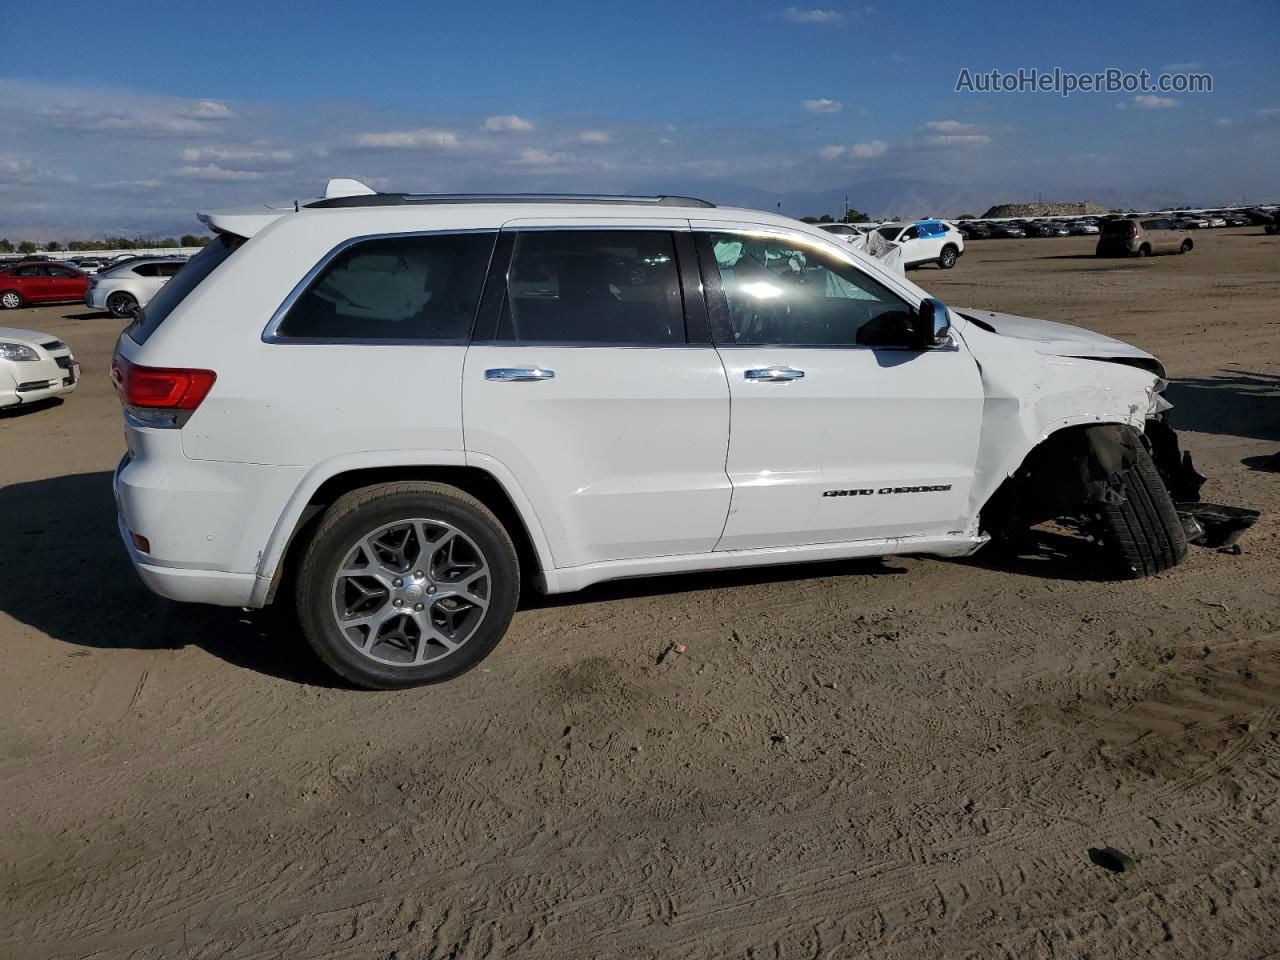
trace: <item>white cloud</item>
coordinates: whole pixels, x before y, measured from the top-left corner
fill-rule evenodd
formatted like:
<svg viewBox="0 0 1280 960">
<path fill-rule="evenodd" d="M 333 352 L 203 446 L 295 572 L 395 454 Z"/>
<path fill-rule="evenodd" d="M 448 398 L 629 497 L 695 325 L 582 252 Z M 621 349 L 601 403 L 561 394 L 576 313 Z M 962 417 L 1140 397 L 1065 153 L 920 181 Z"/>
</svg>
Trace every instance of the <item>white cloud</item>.
<svg viewBox="0 0 1280 960">
<path fill-rule="evenodd" d="M 806 111 L 817 113 L 834 113 L 839 112 L 842 108 L 842 104 L 838 101 L 827 98 L 820 98 L 816 99 L 810 99 L 802 101 L 803 106 Z"/>
<path fill-rule="evenodd" d="M 947 120 L 943 121 L 930 121 L 925 124 L 925 128 L 941 133 L 948 134 L 959 133 L 973 129 L 975 125 L 952 120 Z"/>
<path fill-rule="evenodd" d="M 234 118 L 234 114 L 223 102 L 211 100 L 203 100 L 187 103 L 157 99 L 128 106 L 101 102 L 61 103 L 37 112 L 37 119 L 61 129 L 92 133 L 124 132 L 142 136 L 159 137 L 208 134 L 214 123 Z"/>
<path fill-rule="evenodd" d="M 1172 98 L 1163 97 L 1147 94 L 1140 94 L 1133 97 L 1133 103 L 1135 107 L 1142 109 L 1164 109 L 1175 108 L 1180 105 L 1180 101 Z"/>
<path fill-rule="evenodd" d="M 185 116 L 200 120 L 209 120 L 218 121 L 232 119 L 235 115 L 223 101 L 205 99 L 199 101 L 181 111 Z"/>
<path fill-rule="evenodd" d="M 518 115 L 510 114 L 489 116 L 485 121 L 484 128 L 491 131 L 512 131 L 521 132 L 533 130 L 534 124 Z"/>
<path fill-rule="evenodd" d="M 989 143 L 991 138 L 988 134 L 978 133 L 968 134 L 940 134 L 926 137 L 924 141 L 927 145 L 936 146 L 950 146 L 977 145 Z"/>
<path fill-rule="evenodd" d="M 415 130 L 372 132 L 357 134 L 354 139 L 355 147 L 371 149 L 430 149 L 453 150 L 458 148 L 463 144 L 457 134 L 451 131 L 424 128 Z"/>
<path fill-rule="evenodd" d="M 583 143 L 594 144 L 606 144 L 611 142 L 612 138 L 610 134 L 606 131 L 598 130 L 587 130 L 579 133 L 577 139 Z"/>
<path fill-rule="evenodd" d="M 249 170 L 286 166 L 294 161 L 294 155 L 290 150 L 275 149 L 230 147 L 203 147 L 199 148 L 187 148 L 181 152 L 180 157 L 185 164 L 205 164 L 210 163 L 228 166 L 236 169 Z"/>
<path fill-rule="evenodd" d="M 1257 115 L 1264 120 L 1270 120 L 1280 118 L 1280 107 L 1273 107 L 1269 108 L 1262 108 L 1257 110 Z"/>
<path fill-rule="evenodd" d="M 1215 125 L 1219 127 L 1230 127 L 1235 123 L 1230 117 L 1220 117 L 1215 121 Z"/>
<path fill-rule="evenodd" d="M 259 171 L 243 170 L 225 168 L 215 163 L 205 164 L 186 164 L 178 167 L 174 172 L 175 176 L 185 179 L 213 182 L 235 182 L 254 181 L 263 179 L 265 174 Z"/>
<path fill-rule="evenodd" d="M 889 148 L 888 144 L 880 139 L 866 142 L 849 145 L 828 145 L 821 148 L 819 152 L 822 159 L 830 161 L 840 159 L 856 160 L 877 158 L 885 154 Z"/>
<path fill-rule="evenodd" d="M 845 20 L 845 14 L 837 10 L 818 8 L 801 8 L 790 6 L 781 11 L 781 18 L 796 23 L 815 24 L 839 24 Z"/>
<path fill-rule="evenodd" d="M 518 165 L 542 168 L 548 168 L 562 165 L 572 159 L 568 154 L 557 152 L 549 152 L 545 150 L 534 148 L 529 148 L 521 151 L 519 157 L 512 162 Z"/>
<path fill-rule="evenodd" d="M 73 183 L 76 179 L 72 174 L 60 174 L 36 165 L 26 158 L 10 156 L 0 156 L 0 187 L 15 186 L 30 186 L 60 183 Z"/>
</svg>

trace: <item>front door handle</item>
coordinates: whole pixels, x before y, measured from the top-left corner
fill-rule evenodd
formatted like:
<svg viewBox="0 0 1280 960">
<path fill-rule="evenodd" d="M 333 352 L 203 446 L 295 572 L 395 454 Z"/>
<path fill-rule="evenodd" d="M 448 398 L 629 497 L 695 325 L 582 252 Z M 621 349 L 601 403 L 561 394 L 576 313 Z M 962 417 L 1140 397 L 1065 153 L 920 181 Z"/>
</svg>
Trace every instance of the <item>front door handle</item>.
<svg viewBox="0 0 1280 960">
<path fill-rule="evenodd" d="M 764 368 L 748 369 L 744 371 L 744 378 L 749 381 L 762 382 L 786 382 L 800 379 L 805 376 L 805 372 L 785 365 L 777 365 Z"/>
<path fill-rule="evenodd" d="M 524 368 L 491 368 L 484 371 L 485 379 L 491 381 L 528 382 L 540 381 L 552 379 L 555 375 L 554 371 L 535 367 L 526 367 Z"/>
</svg>

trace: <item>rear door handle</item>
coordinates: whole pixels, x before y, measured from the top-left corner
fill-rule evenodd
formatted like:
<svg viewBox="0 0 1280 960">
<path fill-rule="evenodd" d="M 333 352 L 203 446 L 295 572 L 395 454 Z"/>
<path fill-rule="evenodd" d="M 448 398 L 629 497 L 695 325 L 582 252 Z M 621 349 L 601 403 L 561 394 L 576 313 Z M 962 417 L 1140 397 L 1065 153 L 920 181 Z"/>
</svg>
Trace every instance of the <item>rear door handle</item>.
<svg viewBox="0 0 1280 960">
<path fill-rule="evenodd" d="M 528 382 L 547 380 L 555 377 L 555 371 L 534 367 L 527 367 L 523 368 L 491 368 L 484 371 L 485 379 L 491 381 Z"/>
<path fill-rule="evenodd" d="M 744 378 L 750 381 L 763 382 L 786 382 L 800 379 L 805 376 L 805 372 L 785 365 L 780 365 L 763 368 L 750 369 L 744 370 Z"/>
</svg>

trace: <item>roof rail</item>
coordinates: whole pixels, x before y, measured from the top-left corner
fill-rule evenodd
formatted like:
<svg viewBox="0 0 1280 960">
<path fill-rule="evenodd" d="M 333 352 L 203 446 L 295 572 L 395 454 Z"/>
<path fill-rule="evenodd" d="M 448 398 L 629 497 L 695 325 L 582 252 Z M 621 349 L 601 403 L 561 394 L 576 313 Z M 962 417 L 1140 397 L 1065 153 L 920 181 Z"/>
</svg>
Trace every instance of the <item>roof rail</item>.
<svg viewBox="0 0 1280 960">
<path fill-rule="evenodd" d="M 716 206 L 708 201 L 695 198 L 668 195 L 646 196 L 581 194 L 548 194 L 534 193 L 512 194 L 425 194 L 376 193 L 367 195 L 332 196 L 306 204 L 307 208 L 316 209 L 427 204 L 486 204 L 509 203 L 549 204 L 560 203 L 591 204 L 629 204 L 655 206 L 709 208 Z"/>
</svg>

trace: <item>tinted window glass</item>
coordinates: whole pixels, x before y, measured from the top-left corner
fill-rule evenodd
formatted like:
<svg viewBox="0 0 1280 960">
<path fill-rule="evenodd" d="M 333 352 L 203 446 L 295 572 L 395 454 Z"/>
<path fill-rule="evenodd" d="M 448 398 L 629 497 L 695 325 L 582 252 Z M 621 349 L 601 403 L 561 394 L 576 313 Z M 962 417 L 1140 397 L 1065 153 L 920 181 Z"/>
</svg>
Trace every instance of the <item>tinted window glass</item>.
<svg viewBox="0 0 1280 960">
<path fill-rule="evenodd" d="M 1152 220 L 1141 221 L 1141 226 L 1146 230 L 1151 230 L 1160 229 L 1160 221 Z"/>
<path fill-rule="evenodd" d="M 164 277 L 174 277 L 185 264 L 181 262 L 171 262 L 158 265 L 159 276 Z"/>
<path fill-rule="evenodd" d="M 132 272 L 137 275 L 143 277 L 154 277 L 159 276 L 159 264 L 149 263 L 147 264 L 142 264 L 132 268 Z"/>
<path fill-rule="evenodd" d="M 529 231 L 516 235 L 508 278 L 508 288 L 498 332 L 498 340 L 535 342 L 664 344 L 685 342 L 683 307 L 673 239 L 670 233 L 658 231 L 590 231 Z"/>
<path fill-rule="evenodd" d="M 46 268 L 48 276 L 67 278 L 75 276 L 75 273 L 64 267 L 51 266 L 51 267 Z"/>
<path fill-rule="evenodd" d="M 13 271 L 15 276 L 23 276 L 28 277 L 41 276 L 45 275 L 44 269 L 39 266 L 26 266 Z"/>
<path fill-rule="evenodd" d="M 298 338 L 457 341 L 468 338 L 497 233 L 394 237 L 358 242 L 335 257 L 294 304 L 277 329 L 278 336 Z"/>
<path fill-rule="evenodd" d="M 893 241 L 897 239 L 902 227 L 889 226 L 891 227 L 881 227 L 878 232 L 886 239 Z"/>
<path fill-rule="evenodd" d="M 242 238 L 223 234 L 213 240 L 185 265 L 185 269 L 171 282 L 164 284 L 125 331 L 138 344 L 144 343 L 182 301 L 244 242 Z"/>
<path fill-rule="evenodd" d="M 736 344 L 792 344 L 893 346 L 909 344 L 911 310 L 905 301 L 856 267 L 824 251 L 782 240 L 737 234 L 709 233 L 728 307 Z"/>
</svg>

